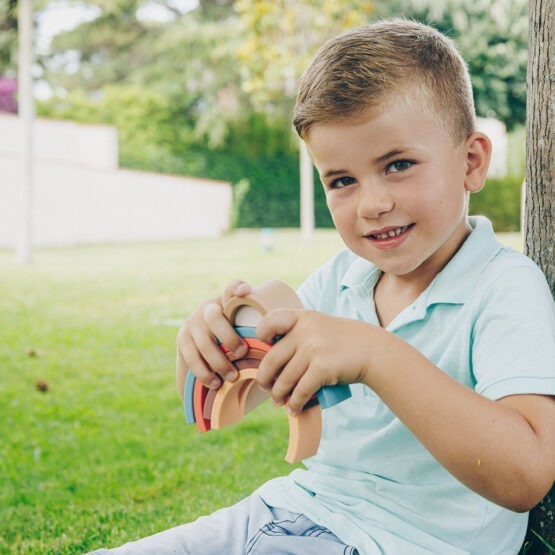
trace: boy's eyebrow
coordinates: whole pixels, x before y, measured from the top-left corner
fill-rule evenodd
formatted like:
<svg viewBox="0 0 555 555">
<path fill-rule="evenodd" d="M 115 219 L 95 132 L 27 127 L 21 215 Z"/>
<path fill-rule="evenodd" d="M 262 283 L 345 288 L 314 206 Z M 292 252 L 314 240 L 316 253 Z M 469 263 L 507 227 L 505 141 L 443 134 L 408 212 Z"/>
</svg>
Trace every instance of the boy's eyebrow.
<svg viewBox="0 0 555 555">
<path fill-rule="evenodd" d="M 323 179 L 324 179 L 336 176 L 337 175 L 343 175 L 349 172 L 345 171 L 347 170 L 343 170 L 339 169 L 341 170 L 330 170 L 321 176 L 322 178 Z"/>
<path fill-rule="evenodd" d="M 388 159 L 394 157 L 401 155 L 405 153 L 407 149 L 403 147 L 399 147 L 401 148 L 396 148 L 378 157 L 375 161 L 378 163 L 383 162 Z"/>
</svg>

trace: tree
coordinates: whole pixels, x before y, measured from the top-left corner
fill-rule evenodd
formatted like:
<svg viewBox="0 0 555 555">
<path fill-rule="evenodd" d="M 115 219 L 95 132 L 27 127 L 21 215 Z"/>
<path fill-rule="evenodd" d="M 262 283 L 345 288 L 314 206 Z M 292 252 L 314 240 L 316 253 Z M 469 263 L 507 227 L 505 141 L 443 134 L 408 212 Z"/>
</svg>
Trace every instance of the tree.
<svg viewBox="0 0 555 555">
<path fill-rule="evenodd" d="M 166 19 L 158 22 L 141 17 L 141 9 L 150 2 L 143 0 L 122 0 L 118 2 L 95 0 L 88 3 L 99 11 L 97 17 L 55 37 L 50 50 L 41 60 L 45 70 L 45 78 L 55 90 L 61 90 L 63 98 L 70 91 L 81 91 L 92 98 L 101 99 L 108 87 L 118 86 L 142 88 L 163 97 L 174 106 L 175 110 L 190 118 L 199 137 L 207 137 L 210 145 L 220 145 L 228 132 L 228 124 L 241 113 L 249 112 L 247 95 L 241 91 L 239 70 L 236 58 L 236 46 L 238 39 L 237 16 L 228 0 L 202 2 L 196 10 L 184 12 L 171 8 L 171 0 L 159 1 L 157 6 L 167 9 Z"/>
<path fill-rule="evenodd" d="M 555 0 L 530 0 L 529 37 L 529 62 L 527 79 L 528 89 L 527 133 L 527 164 L 525 222 L 525 253 L 533 259 L 544 271 L 552 292 L 555 298 L 555 111 Z M 555 551 L 555 487 L 551 491 L 545 498 L 531 513 L 527 541 L 531 547 L 526 551 L 527 555 L 537 555 Z"/>
<path fill-rule="evenodd" d="M 485 117 L 493 116 L 503 121 L 510 130 L 515 126 L 525 124 L 526 95 L 527 35 L 528 20 L 527 16 L 528 4 L 527 0 L 474 0 L 470 3 L 459 0 L 446 0 L 440 3 L 433 0 L 375 0 L 377 16 L 389 16 L 393 14 L 416 19 L 434 26 L 452 38 L 466 61 L 472 78 L 477 115 Z"/>
<path fill-rule="evenodd" d="M 373 4 L 365 0 L 282 0 L 278 2 L 271 0 L 237 0 L 235 4 L 240 17 L 241 40 L 238 53 L 241 64 L 243 87 L 250 96 L 255 107 L 267 113 L 290 118 L 292 102 L 296 93 L 296 83 L 298 78 L 317 48 L 327 39 L 347 28 L 364 23 L 373 12 Z"/>
<path fill-rule="evenodd" d="M 17 0 L 0 0 L 0 77 L 10 70 L 13 72 L 15 68 L 17 33 Z"/>
</svg>

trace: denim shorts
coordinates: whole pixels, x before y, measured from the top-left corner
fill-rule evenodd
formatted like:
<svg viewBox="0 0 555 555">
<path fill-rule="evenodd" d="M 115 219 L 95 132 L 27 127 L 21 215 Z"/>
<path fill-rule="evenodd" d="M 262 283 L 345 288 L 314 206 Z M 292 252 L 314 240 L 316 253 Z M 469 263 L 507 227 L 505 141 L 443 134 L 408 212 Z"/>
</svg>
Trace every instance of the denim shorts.
<svg viewBox="0 0 555 555">
<path fill-rule="evenodd" d="M 113 549 L 99 549 L 87 555 L 263 555 L 358 555 L 357 549 L 346 545 L 325 527 L 319 526 L 303 515 L 268 506 L 258 495 L 254 494 L 235 505 L 217 511 L 209 516 L 201 517 L 197 520 Z"/>
</svg>

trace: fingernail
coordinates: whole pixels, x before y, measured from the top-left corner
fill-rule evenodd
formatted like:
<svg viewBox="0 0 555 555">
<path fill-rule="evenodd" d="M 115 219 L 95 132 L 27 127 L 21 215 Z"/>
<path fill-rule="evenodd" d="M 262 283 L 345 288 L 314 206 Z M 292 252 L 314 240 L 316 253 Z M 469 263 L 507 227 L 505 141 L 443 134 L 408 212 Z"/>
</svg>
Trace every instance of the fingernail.
<svg viewBox="0 0 555 555">
<path fill-rule="evenodd" d="M 248 350 L 248 346 L 247 344 L 243 342 L 239 347 L 233 351 L 234 356 L 241 357 L 245 356 L 247 354 Z"/>
<path fill-rule="evenodd" d="M 299 413 L 299 411 L 295 410 L 288 406 L 287 405 L 286 409 L 289 415 L 292 416 L 297 416 Z"/>
<path fill-rule="evenodd" d="M 226 381 L 231 381 L 231 382 L 235 381 L 236 377 L 236 372 L 228 372 L 225 376 Z"/>
<path fill-rule="evenodd" d="M 234 289 L 235 293 L 236 294 L 240 295 L 241 294 L 249 291 L 249 286 L 245 283 L 241 283 Z"/>
<path fill-rule="evenodd" d="M 210 388 L 212 389 L 216 389 L 220 387 L 220 381 L 217 379 L 213 379 L 210 383 Z"/>
</svg>

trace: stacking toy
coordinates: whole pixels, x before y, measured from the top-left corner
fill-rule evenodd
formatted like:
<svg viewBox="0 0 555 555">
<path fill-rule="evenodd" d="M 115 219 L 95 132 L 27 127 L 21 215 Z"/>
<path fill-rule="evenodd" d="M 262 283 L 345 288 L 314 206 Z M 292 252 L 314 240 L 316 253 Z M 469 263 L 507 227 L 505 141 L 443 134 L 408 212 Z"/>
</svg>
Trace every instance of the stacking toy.
<svg viewBox="0 0 555 555">
<path fill-rule="evenodd" d="M 196 423 L 199 432 L 220 429 L 240 421 L 252 410 L 269 398 L 270 394 L 259 388 L 256 382 L 257 371 L 261 361 L 272 346 L 258 339 L 255 329 L 264 314 L 276 308 L 302 308 L 302 303 L 293 290 L 283 282 L 276 280 L 271 280 L 258 285 L 249 295 L 242 297 L 232 297 L 224 308 L 224 314 L 247 344 L 248 350 L 247 354 L 240 358 L 235 357 L 224 344 L 219 345 L 238 371 L 238 379 L 234 382 L 224 381 L 218 389 L 208 389 L 196 379 L 191 370 L 187 374 L 184 391 L 184 408 L 187 423 Z M 297 416 L 288 415 L 289 423 L 289 441 L 285 460 L 290 463 L 295 463 L 315 455 L 318 449 L 321 437 L 322 421 L 321 410 L 335 405 L 351 396 L 349 385 L 323 386 Z"/>
</svg>

